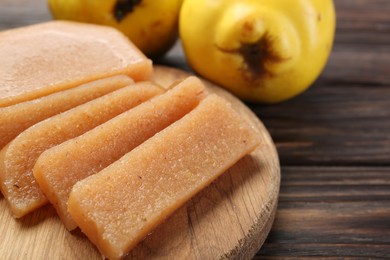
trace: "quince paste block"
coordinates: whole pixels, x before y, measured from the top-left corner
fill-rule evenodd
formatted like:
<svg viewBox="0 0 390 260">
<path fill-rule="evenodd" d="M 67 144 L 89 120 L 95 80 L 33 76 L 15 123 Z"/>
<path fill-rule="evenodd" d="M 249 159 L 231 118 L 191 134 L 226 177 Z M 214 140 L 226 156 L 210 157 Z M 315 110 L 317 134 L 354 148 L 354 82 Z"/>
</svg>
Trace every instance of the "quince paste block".
<svg viewBox="0 0 390 260">
<path fill-rule="evenodd" d="M 68 209 L 74 220 L 88 237 L 98 248 L 103 255 L 111 259 L 116 259 L 122 257 L 172 213 L 193 196 L 208 185 L 245 155 L 249 153 L 259 145 L 259 138 L 254 130 L 245 122 L 241 118 L 225 100 L 215 95 L 209 95 L 195 109 L 181 119 L 166 128 L 100 172 L 76 183 L 71 191 L 68 203 Z"/>
<path fill-rule="evenodd" d="M 56 209 L 58 214 L 69 231 L 77 227 L 67 210 L 67 203 L 71 189 L 75 183 L 103 169 L 155 134 L 179 119 L 196 107 L 206 94 L 206 90 L 200 80 L 195 77 L 189 77 L 162 95 L 157 96 L 89 131 L 78 137 L 69 140 L 42 153 L 34 166 L 33 173 L 41 189 Z"/>
<path fill-rule="evenodd" d="M 24 130 L 33 125 L 47 118 L 60 113 L 116 90 L 134 83 L 132 79 L 124 75 L 117 75 L 87 83 L 74 88 L 58 92 L 33 100 L 20 103 L 6 107 L 0 109 L 0 149 L 2 148 Z"/>
<path fill-rule="evenodd" d="M 148 82 L 141 82 L 115 91 L 42 121 L 32 126 L 24 131 L 0 151 L 0 186 L 14 216 L 21 217 L 29 213 L 47 203 L 47 200 L 37 184 L 32 172 L 35 163 L 41 153 L 50 148 L 72 138 L 76 137 L 147 100 L 156 95 L 163 93 L 163 89 Z"/>
<path fill-rule="evenodd" d="M 0 32 L 0 107 L 3 107 L 50 94 L 62 90 L 67 89 L 98 79 L 119 74 L 127 75 L 138 81 L 150 79 L 152 72 L 152 62 L 131 43 L 122 33 L 112 27 L 65 21 L 52 21 L 44 23 Z"/>
</svg>

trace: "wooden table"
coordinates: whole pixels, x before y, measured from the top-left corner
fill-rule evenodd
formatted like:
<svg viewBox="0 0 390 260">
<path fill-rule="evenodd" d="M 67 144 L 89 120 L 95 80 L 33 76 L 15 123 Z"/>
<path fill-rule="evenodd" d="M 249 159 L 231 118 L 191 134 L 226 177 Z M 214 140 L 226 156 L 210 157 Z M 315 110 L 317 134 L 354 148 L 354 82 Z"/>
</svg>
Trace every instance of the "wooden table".
<svg viewBox="0 0 390 260">
<path fill-rule="evenodd" d="M 327 67 L 321 76 L 310 89 L 298 97 L 283 103 L 269 106 L 253 104 L 247 104 L 264 123 L 276 143 L 282 168 L 282 180 L 277 214 L 271 233 L 255 259 L 273 258 L 330 257 L 359 257 L 363 258 L 376 257 L 390 257 L 390 0 L 335 0 L 338 19 L 335 45 Z M 45 0 L 0 0 L 0 30 L 11 28 L 51 19 Z M 180 45 L 176 45 L 168 55 L 160 62 L 188 70 Z"/>
</svg>

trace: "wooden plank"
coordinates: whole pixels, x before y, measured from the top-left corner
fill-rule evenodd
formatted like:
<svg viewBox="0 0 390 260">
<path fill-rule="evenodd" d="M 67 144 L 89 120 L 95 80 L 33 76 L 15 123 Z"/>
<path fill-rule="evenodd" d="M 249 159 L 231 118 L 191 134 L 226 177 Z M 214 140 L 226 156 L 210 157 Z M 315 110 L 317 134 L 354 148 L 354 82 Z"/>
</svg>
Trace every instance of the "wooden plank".
<svg viewBox="0 0 390 260">
<path fill-rule="evenodd" d="M 385 257 L 390 255 L 390 167 L 283 167 L 279 204 L 274 225 L 268 238 L 263 246 L 254 259 L 263 259 L 275 257 L 302 257 L 306 256 L 317 257 Z"/>
<path fill-rule="evenodd" d="M 335 84 L 329 85 L 319 82 L 303 94 L 289 101 L 276 105 L 267 106 L 252 104 L 250 106 L 262 120 L 271 134 L 277 146 L 282 165 L 390 165 L 390 88 L 385 86 L 350 84 Z"/>
<path fill-rule="evenodd" d="M 387 89 L 390 84 L 390 39 L 387 45 L 380 45 L 374 46 L 370 45 L 350 44 L 339 43 L 334 46 L 326 67 L 318 80 L 317 84 L 337 85 L 340 84 L 354 84 L 365 85 L 369 88 L 371 87 L 366 85 L 384 86 Z"/>
<path fill-rule="evenodd" d="M 377 45 L 383 43 L 388 44 L 390 41 L 390 1 L 386 0 L 334 0 L 337 18 L 336 43 L 355 43 L 364 44 L 368 43 Z"/>
<path fill-rule="evenodd" d="M 282 190 L 279 197 L 280 206 L 284 203 L 291 202 L 293 203 L 300 202 L 323 202 L 330 203 L 370 201 L 384 201 L 390 199 L 390 168 L 386 167 L 294 167 L 283 167 Z"/>
</svg>

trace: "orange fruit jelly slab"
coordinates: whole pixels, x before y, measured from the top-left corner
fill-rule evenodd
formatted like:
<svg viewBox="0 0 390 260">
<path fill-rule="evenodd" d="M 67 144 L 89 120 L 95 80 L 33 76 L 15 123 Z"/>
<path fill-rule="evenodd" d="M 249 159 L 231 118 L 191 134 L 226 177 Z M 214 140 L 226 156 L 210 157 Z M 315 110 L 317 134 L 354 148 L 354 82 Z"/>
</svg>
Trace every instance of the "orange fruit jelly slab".
<svg viewBox="0 0 390 260">
<path fill-rule="evenodd" d="M 64 21 L 52 21 L 44 23 L 0 32 L 0 107 L 3 107 L 50 94 L 51 93 L 70 88 L 98 79 L 119 74 L 128 75 L 136 81 L 147 80 L 151 77 L 152 69 L 152 62 L 148 59 L 121 33 L 113 28 L 104 26 Z"/>
<path fill-rule="evenodd" d="M 33 100 L 20 103 L 6 107 L 0 109 L 0 149 L 2 148 L 24 130 L 33 125 L 47 118 L 70 109 L 76 106 L 87 102 L 91 100 L 104 95 L 118 89 L 134 83 L 132 79 L 124 75 L 118 75 L 98 80 L 70 89 L 58 92 Z"/>
<path fill-rule="evenodd" d="M 172 213 L 198 192 L 208 185 L 245 155 L 249 153 L 259 145 L 259 138 L 254 130 L 245 122 L 241 118 L 225 100 L 215 95 L 209 95 L 197 107 L 181 119 L 164 129 L 100 172 L 76 183 L 71 191 L 68 203 L 68 209 L 72 217 L 81 229 L 98 248 L 103 255 L 111 259 L 121 258 L 158 225 Z"/>
<path fill-rule="evenodd" d="M 46 150 L 67 140 L 78 136 L 129 109 L 164 91 L 163 89 L 148 82 L 141 82 L 115 91 L 59 114 L 49 118 L 34 125 L 23 132 L 0 151 L 0 186 L 14 216 L 21 217 L 29 213 L 39 207 L 47 203 L 47 199 L 41 191 L 33 175 L 32 171 L 35 163 L 40 154 Z"/>
<path fill-rule="evenodd" d="M 206 90 L 200 80 L 194 77 L 189 77 L 165 93 L 154 98 L 116 117 L 78 137 L 69 140 L 42 153 L 34 166 L 33 173 L 43 192 L 56 209 L 67 229 L 71 230 L 77 227 L 67 210 L 67 203 L 71 189 L 75 183 L 103 169 L 149 138 L 186 114 L 199 104 L 206 94 Z"/>
</svg>

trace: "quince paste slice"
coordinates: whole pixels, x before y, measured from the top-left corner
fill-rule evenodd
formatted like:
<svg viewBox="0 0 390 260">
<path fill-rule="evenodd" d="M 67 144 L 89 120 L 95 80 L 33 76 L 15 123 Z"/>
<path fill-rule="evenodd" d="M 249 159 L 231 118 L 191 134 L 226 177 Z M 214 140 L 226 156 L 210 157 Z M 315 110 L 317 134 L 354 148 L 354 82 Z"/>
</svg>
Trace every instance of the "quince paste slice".
<svg viewBox="0 0 390 260">
<path fill-rule="evenodd" d="M 206 90 L 200 80 L 195 77 L 189 77 L 161 95 L 157 96 L 89 131 L 78 137 L 69 140 L 42 153 L 36 162 L 33 173 L 39 185 L 46 196 L 53 205 L 68 230 L 78 227 L 67 211 L 67 203 L 71 189 L 75 183 L 103 169 L 149 138 L 186 114 L 199 104 L 206 94 Z"/>
<path fill-rule="evenodd" d="M 0 150 L 2 148 L 24 130 L 33 125 L 47 118 L 65 111 L 111 92 L 118 89 L 134 83 L 132 79 L 124 75 L 118 75 L 90 82 L 74 88 L 54 93 L 34 100 L 22 102 L 17 104 L 2 108 L 0 108 Z"/>
<path fill-rule="evenodd" d="M 47 200 L 37 184 L 32 172 L 35 163 L 41 153 L 50 148 L 72 138 L 76 137 L 147 100 L 156 95 L 163 93 L 163 89 L 149 82 L 141 82 L 120 89 L 93 100 L 62 113 L 49 118 L 34 125 L 24 131 L 0 151 L 0 186 L 14 216 L 21 217 L 29 213 L 47 203 Z"/>
<path fill-rule="evenodd" d="M 152 137 L 100 172 L 76 183 L 71 191 L 68 203 L 68 209 L 74 220 L 91 241 L 96 245 L 102 254 L 110 259 L 117 259 L 123 256 L 165 219 L 194 195 L 209 184 L 245 155 L 249 153 L 259 145 L 259 138 L 256 133 L 233 109 L 227 101 L 215 95 L 209 95 L 197 107 L 185 116 Z"/>
<path fill-rule="evenodd" d="M 148 59 L 121 33 L 112 27 L 66 21 L 51 21 L 48 22 L 0 32 L 0 107 L 3 107 L 50 94 L 62 90 L 71 88 L 84 83 L 114 75 L 121 74 L 127 75 L 138 81 L 150 79 L 152 71 L 152 62 Z"/>
</svg>

